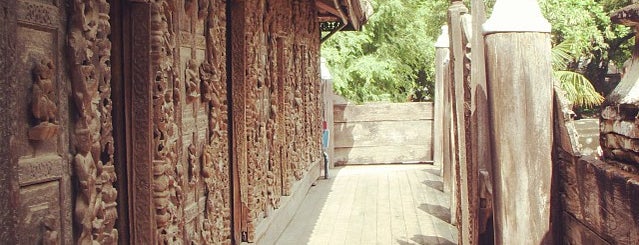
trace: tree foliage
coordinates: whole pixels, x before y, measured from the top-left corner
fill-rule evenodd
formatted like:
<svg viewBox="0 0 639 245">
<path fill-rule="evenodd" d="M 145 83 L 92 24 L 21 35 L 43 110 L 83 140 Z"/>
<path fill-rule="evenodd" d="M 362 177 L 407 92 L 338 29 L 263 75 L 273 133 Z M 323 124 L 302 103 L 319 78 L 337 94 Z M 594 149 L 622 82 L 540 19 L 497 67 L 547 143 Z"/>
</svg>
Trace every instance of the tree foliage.
<svg viewBox="0 0 639 245">
<path fill-rule="evenodd" d="M 322 55 L 327 59 L 337 93 L 357 102 L 372 101 L 405 101 L 409 98 L 420 100 L 428 100 L 433 96 L 434 72 L 434 42 L 439 34 L 441 25 L 445 24 L 449 0 L 372 0 L 375 12 L 361 32 L 342 32 L 335 35 L 322 45 Z M 555 74 L 557 78 L 566 82 L 565 89 L 578 88 L 567 93 L 574 95 L 573 103 L 583 106 L 596 105 L 602 98 L 596 94 L 608 94 L 610 88 L 604 80 L 610 63 L 620 66 L 630 57 L 633 34 L 629 28 L 611 23 L 609 14 L 613 11 L 630 4 L 632 0 L 538 0 L 543 13 L 552 26 L 553 55 L 561 50 L 561 62 L 554 62 Z M 485 0 L 489 13 L 495 0 Z M 590 80 L 593 86 L 587 86 Z M 466 0 L 467 6 L 472 7 Z"/>
<path fill-rule="evenodd" d="M 406 101 L 408 97 L 420 100 L 426 100 L 432 97 L 434 76 L 434 53 L 433 44 L 440 32 L 440 28 L 445 22 L 449 0 L 372 0 L 375 11 L 361 32 L 339 32 L 322 45 L 322 56 L 326 58 L 334 80 L 334 87 L 337 93 L 357 102 L 374 101 L 390 101 L 397 102 Z"/>
<path fill-rule="evenodd" d="M 552 33 L 553 45 L 569 44 L 569 47 L 562 47 L 571 58 L 561 70 L 577 72 L 584 75 L 593 85 L 598 92 L 605 95 L 610 92 L 610 86 L 606 85 L 605 77 L 608 72 L 609 65 L 613 64 L 619 67 L 630 57 L 632 43 L 630 39 L 633 35 L 630 29 L 624 26 L 612 24 L 609 16 L 611 12 L 630 4 L 632 0 L 539 0 L 542 12 L 552 25 Z"/>
</svg>

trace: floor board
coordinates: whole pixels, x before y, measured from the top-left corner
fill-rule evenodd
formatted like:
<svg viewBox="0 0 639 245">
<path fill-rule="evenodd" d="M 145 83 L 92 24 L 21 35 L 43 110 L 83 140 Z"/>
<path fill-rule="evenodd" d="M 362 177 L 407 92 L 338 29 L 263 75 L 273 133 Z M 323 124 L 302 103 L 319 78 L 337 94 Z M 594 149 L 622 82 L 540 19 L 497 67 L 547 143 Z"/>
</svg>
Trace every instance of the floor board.
<svg viewBox="0 0 639 245">
<path fill-rule="evenodd" d="M 400 245 L 421 244 L 457 244 L 457 229 L 449 223 L 450 213 L 447 194 L 442 192 L 441 177 L 437 175 L 438 166 L 423 164 L 414 165 L 376 165 L 340 167 L 332 170 L 329 180 L 319 179 L 309 192 L 304 202 L 277 242 L 278 245 L 323 244 L 335 245 L 340 244 L 354 245 L 359 244 L 396 244 Z"/>
</svg>

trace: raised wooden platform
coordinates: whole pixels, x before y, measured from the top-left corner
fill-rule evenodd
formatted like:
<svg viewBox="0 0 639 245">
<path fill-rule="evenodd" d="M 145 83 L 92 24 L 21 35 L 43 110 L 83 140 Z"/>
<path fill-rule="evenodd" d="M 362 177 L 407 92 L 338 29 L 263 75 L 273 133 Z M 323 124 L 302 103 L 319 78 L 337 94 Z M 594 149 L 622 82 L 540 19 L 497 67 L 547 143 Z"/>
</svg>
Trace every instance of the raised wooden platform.
<svg viewBox="0 0 639 245">
<path fill-rule="evenodd" d="M 293 219 L 275 244 L 281 245 L 320 244 L 346 244 L 350 245 L 357 244 L 457 244 L 457 229 L 449 223 L 450 212 L 447 195 L 442 192 L 442 185 L 439 168 L 433 165 L 417 164 L 415 165 L 376 165 L 340 167 L 332 170 L 330 180 L 321 179 L 316 182 L 316 186 L 312 187 Z"/>
</svg>

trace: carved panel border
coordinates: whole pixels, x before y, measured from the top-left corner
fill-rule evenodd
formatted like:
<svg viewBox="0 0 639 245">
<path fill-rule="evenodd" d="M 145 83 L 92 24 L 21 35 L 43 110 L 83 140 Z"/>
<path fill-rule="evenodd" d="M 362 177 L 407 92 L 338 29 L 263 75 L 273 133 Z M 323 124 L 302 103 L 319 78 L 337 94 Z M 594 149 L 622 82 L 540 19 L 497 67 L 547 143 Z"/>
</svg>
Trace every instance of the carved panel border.
<svg viewBox="0 0 639 245">
<path fill-rule="evenodd" d="M 132 239 L 135 243 L 142 244 L 149 243 L 156 244 L 155 234 L 154 203 L 152 198 L 153 184 L 152 165 L 153 157 L 151 151 L 153 143 L 152 128 L 152 78 L 149 65 L 150 59 L 150 19 L 151 13 L 148 4 L 140 3 L 132 3 L 130 7 L 131 11 L 130 31 L 131 45 L 130 49 L 131 55 L 130 69 L 128 76 L 132 84 L 130 113 L 131 123 L 129 130 L 131 137 L 131 148 L 129 167 L 131 171 L 132 194 L 131 207 Z"/>
<path fill-rule="evenodd" d="M 13 0 L 0 0 L 0 8 L 4 10 L 0 12 L 0 54 L 0 82 L 4 86 L 0 86 L 0 103 L 4 106 L 0 106 L 0 112 L 2 116 L 0 120 L 0 153 L 0 186 L 4 186 L 0 190 L 0 218 L 4 222 L 0 227 L 0 240 L 9 243 L 17 243 L 17 233 L 14 231 L 17 226 L 17 203 L 16 196 L 12 194 L 17 190 L 18 186 L 17 176 L 13 174 L 16 170 L 18 158 L 12 153 L 15 147 L 10 143 L 15 134 L 15 130 L 10 130 L 17 117 L 15 110 L 17 102 L 13 99 L 17 93 L 15 69 L 17 55 L 17 51 L 15 35 L 10 34 L 16 32 L 17 26 L 15 19 L 16 15 L 15 5 Z"/>
</svg>

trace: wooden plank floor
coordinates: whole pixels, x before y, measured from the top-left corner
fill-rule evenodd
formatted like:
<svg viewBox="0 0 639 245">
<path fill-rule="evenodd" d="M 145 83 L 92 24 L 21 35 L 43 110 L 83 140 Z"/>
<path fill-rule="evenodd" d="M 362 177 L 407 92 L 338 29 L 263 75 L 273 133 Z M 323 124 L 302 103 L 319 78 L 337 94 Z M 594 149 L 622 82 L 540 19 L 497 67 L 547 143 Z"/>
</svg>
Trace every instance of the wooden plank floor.
<svg viewBox="0 0 639 245">
<path fill-rule="evenodd" d="M 385 245 L 396 244 L 400 245 L 417 244 L 457 244 L 457 229 L 449 223 L 450 216 L 448 195 L 442 192 L 442 184 L 438 166 L 422 164 L 415 165 L 377 165 L 340 167 L 332 170 L 329 180 L 320 179 L 310 190 L 304 202 L 276 244 L 281 245 L 319 244 L 335 245 L 378 244 Z"/>
</svg>

